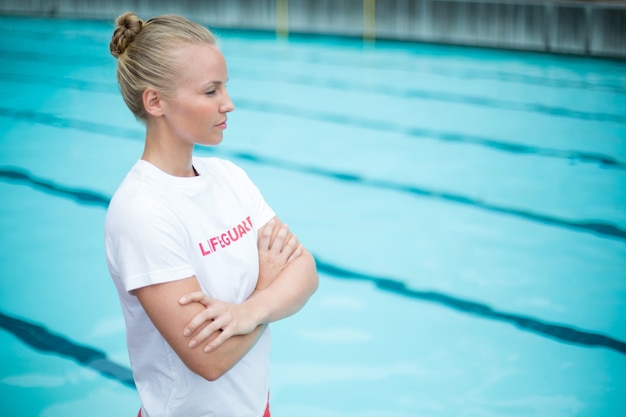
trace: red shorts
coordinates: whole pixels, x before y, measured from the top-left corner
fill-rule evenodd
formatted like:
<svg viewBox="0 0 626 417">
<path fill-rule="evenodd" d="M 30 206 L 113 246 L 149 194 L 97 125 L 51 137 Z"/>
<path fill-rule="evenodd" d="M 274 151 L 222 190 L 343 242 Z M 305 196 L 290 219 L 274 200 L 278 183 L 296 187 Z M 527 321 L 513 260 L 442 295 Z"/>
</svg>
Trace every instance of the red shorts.
<svg viewBox="0 0 626 417">
<path fill-rule="evenodd" d="M 268 401 L 265 412 L 264 413 L 263 417 L 271 417 L 270 414 L 269 401 Z M 137 417 L 141 417 L 141 410 L 139 410 Z"/>
</svg>

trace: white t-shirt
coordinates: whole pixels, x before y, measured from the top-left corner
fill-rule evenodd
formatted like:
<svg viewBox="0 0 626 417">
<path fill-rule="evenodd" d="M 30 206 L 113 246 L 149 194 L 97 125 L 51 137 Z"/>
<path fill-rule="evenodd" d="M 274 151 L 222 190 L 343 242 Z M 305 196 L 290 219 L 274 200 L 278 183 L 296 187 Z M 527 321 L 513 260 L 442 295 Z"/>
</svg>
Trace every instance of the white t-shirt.
<svg viewBox="0 0 626 417">
<path fill-rule="evenodd" d="M 193 164 L 200 176 L 184 178 L 169 175 L 144 160 L 139 160 L 128 174 L 111 200 L 105 223 L 105 239 L 108 268 L 117 289 L 126 323 L 128 348 L 133 375 L 142 403 L 142 417 L 260 417 L 265 409 L 268 391 L 270 337 L 268 328 L 251 350 L 230 370 L 216 381 L 210 382 L 189 370 L 153 325 L 132 290 L 145 286 L 196 276 L 203 291 L 211 296 L 230 303 L 242 303 L 254 291 L 258 277 L 257 231 L 275 215 L 258 190 L 242 169 L 227 161 L 216 158 L 194 158 Z"/>
</svg>

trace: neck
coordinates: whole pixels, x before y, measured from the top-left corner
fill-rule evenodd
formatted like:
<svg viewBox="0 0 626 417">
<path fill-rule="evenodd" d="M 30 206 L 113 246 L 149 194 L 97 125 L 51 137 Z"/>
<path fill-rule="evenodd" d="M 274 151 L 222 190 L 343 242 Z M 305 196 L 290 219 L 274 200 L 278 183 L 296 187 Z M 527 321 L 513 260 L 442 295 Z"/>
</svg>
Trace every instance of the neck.
<svg viewBox="0 0 626 417">
<path fill-rule="evenodd" d="M 198 175 L 192 163 L 193 144 L 185 143 L 179 141 L 175 141 L 156 133 L 148 127 L 146 137 L 144 151 L 141 159 L 148 161 L 164 172 L 177 177 L 192 177 Z"/>
</svg>

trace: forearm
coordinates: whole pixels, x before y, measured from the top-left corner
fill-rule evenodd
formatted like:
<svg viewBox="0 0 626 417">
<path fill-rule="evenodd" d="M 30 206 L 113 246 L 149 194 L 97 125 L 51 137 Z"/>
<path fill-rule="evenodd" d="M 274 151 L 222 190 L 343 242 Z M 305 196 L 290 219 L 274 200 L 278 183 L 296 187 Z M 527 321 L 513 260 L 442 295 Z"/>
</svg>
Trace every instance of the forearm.
<svg viewBox="0 0 626 417">
<path fill-rule="evenodd" d="M 209 381 L 214 381 L 223 375 L 235 365 L 240 359 L 246 355 L 257 342 L 267 327 L 266 323 L 258 326 L 249 334 L 232 336 L 218 347 L 208 352 L 198 349 L 194 350 L 195 355 L 193 355 L 190 362 L 186 364 L 191 370 Z M 218 336 L 219 332 L 216 332 L 206 340 L 212 341 Z"/>
<path fill-rule="evenodd" d="M 255 315 L 255 320 L 259 323 L 270 323 L 288 317 L 301 309 L 318 287 L 318 276 L 313 256 L 306 249 L 303 254 L 286 266 L 272 282 L 268 287 L 256 290 L 245 303 Z"/>
<path fill-rule="evenodd" d="M 188 294 L 180 299 L 181 305 L 198 302 L 205 306 L 205 309 L 197 313 L 187 325 L 184 334 L 188 339 L 190 348 L 203 344 L 205 351 L 211 352 L 232 337 L 238 335 L 246 335 L 254 331 L 257 327 L 289 316 L 301 309 L 318 287 L 318 278 L 314 260 L 311 254 L 302 247 L 293 236 L 288 234 L 288 229 L 275 218 L 262 228 L 259 239 L 259 273 L 256 291 L 242 304 L 232 304 L 213 298 L 199 291 Z M 229 362 L 227 357 L 224 361 Z M 274 228 L 278 225 L 279 229 Z"/>
<path fill-rule="evenodd" d="M 190 278 L 139 288 L 135 292 L 145 311 L 161 334 L 171 347 L 190 370 L 208 380 L 214 380 L 220 377 L 242 358 L 255 344 L 265 329 L 266 325 L 253 325 L 247 334 L 230 338 L 221 345 L 209 352 L 205 352 L 201 347 L 190 348 L 189 344 L 204 328 L 195 328 L 186 336 L 183 329 L 188 328 L 188 324 L 193 318 L 205 313 L 207 309 L 205 305 L 197 301 L 192 301 L 181 304 L 179 300 L 182 295 L 186 294 L 201 293 L 199 284 L 195 276 Z M 213 340 L 223 332 L 218 328 L 207 334 L 205 338 Z"/>
</svg>

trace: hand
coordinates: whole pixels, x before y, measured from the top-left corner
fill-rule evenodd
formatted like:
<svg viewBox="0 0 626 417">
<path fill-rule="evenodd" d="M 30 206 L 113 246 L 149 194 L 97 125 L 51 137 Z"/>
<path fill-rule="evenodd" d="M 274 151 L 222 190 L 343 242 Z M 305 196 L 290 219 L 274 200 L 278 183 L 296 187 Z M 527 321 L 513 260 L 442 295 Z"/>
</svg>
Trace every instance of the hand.
<svg viewBox="0 0 626 417">
<path fill-rule="evenodd" d="M 258 290 L 268 287 L 280 272 L 291 262 L 303 254 L 303 247 L 298 241 L 296 236 L 290 232 L 286 224 L 282 224 L 272 239 L 277 220 L 271 219 L 265 226 L 261 232 L 258 240 L 259 262 L 259 276 L 256 288 Z"/>
<path fill-rule="evenodd" d="M 182 306 L 193 302 L 200 302 L 207 308 L 201 312 L 192 319 L 186 326 L 182 334 L 187 337 L 193 336 L 189 343 L 189 347 L 193 348 L 199 345 L 214 334 L 218 334 L 203 348 L 206 353 L 217 348 L 229 338 L 236 335 L 242 335 L 250 333 L 260 324 L 254 318 L 254 316 L 245 304 L 231 304 L 211 297 L 199 291 L 183 296 L 179 301 Z M 198 332 L 201 326 L 205 326 Z"/>
</svg>

